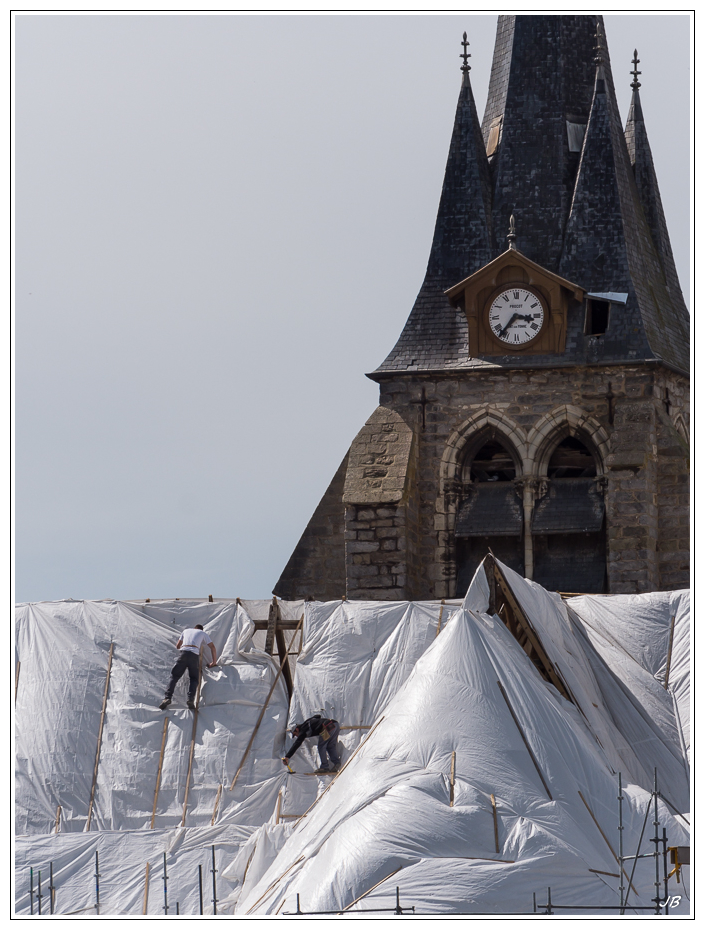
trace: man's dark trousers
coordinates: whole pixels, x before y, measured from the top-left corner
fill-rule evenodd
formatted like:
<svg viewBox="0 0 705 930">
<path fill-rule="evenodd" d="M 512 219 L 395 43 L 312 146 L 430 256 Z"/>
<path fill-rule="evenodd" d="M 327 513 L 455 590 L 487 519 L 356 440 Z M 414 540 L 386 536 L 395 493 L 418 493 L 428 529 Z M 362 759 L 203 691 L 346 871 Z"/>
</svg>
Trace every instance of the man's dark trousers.
<svg viewBox="0 0 705 930">
<path fill-rule="evenodd" d="M 189 675 L 188 701 L 194 702 L 198 686 L 199 670 L 199 655 L 188 650 L 182 650 L 176 662 L 171 671 L 171 676 L 165 694 L 166 699 L 171 700 L 176 684 L 188 669 Z"/>
</svg>

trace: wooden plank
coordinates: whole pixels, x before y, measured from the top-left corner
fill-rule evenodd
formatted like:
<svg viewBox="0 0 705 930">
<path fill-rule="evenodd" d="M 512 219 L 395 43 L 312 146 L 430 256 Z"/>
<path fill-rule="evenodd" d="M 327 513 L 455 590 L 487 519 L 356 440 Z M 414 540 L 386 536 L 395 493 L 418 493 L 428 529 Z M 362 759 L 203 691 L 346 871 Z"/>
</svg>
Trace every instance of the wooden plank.
<svg viewBox="0 0 705 930">
<path fill-rule="evenodd" d="M 399 866 L 394 871 L 367 890 L 348 905 L 341 911 L 337 912 L 341 914 L 348 911 L 356 904 L 389 879 L 399 872 L 403 866 Z"/>
<path fill-rule="evenodd" d="M 293 695 L 293 678 L 289 661 L 289 654 L 286 646 L 286 642 L 283 631 L 277 626 L 275 633 L 275 637 L 280 664 L 290 700 Z"/>
<path fill-rule="evenodd" d="M 500 568 L 495 562 L 494 568 L 497 582 L 508 604 L 514 615 L 515 622 L 520 626 L 526 634 L 551 681 L 561 694 L 572 703 L 570 696 L 563 682 L 556 672 L 551 661 L 545 652 L 542 645 L 529 620 L 514 595 Z"/>
<path fill-rule="evenodd" d="M 282 791 L 281 788 L 277 796 L 276 813 L 275 820 L 275 824 L 278 824 L 280 821 L 281 809 Z"/>
<path fill-rule="evenodd" d="M 149 887 L 150 866 L 149 862 L 146 863 L 145 872 L 144 894 L 143 901 L 143 907 L 142 914 L 145 915 L 147 914 Z"/>
<path fill-rule="evenodd" d="M 222 784 L 219 784 L 218 789 L 216 795 L 213 812 L 211 820 L 211 827 L 215 824 L 218 808 L 222 792 Z"/>
<path fill-rule="evenodd" d="M 298 624 L 298 620 L 289 620 L 282 618 L 277 621 L 277 628 L 284 631 L 295 630 Z M 255 631 L 266 631 L 269 626 L 269 621 L 260 620 L 258 621 L 254 621 L 254 625 Z"/>
<path fill-rule="evenodd" d="M 348 725 L 342 726 L 340 728 L 341 731 L 346 730 L 368 730 L 373 727 L 370 725 Z"/>
<path fill-rule="evenodd" d="M 165 716 L 164 721 L 158 769 L 156 780 L 150 829 L 154 829 L 155 819 L 162 772 L 162 771 L 168 724 L 168 716 Z"/>
<path fill-rule="evenodd" d="M 675 613 L 671 618 L 668 649 L 666 670 L 664 684 L 664 688 L 668 690 L 668 683 L 669 679 L 672 655 L 672 650 L 674 637 Z"/>
<path fill-rule="evenodd" d="M 185 825 L 193 762 L 195 747 L 195 741 L 197 729 L 198 714 L 200 701 L 202 674 L 202 663 L 204 644 L 202 642 L 199 652 L 199 661 L 198 682 L 190 747 L 189 754 L 189 760 L 183 809 L 182 813 L 181 826 Z"/>
<path fill-rule="evenodd" d="M 519 721 L 509 701 L 509 699 L 501 682 L 497 681 L 498 685 L 509 710 L 525 745 L 548 796 L 552 800 L 552 795 L 542 773 L 537 760 L 530 746 Z"/>
<path fill-rule="evenodd" d="M 482 566 L 485 574 L 489 589 L 488 606 L 488 614 L 493 615 L 497 613 L 497 603 L 496 580 L 493 563 L 494 561 L 494 556 L 487 556 L 483 559 Z"/>
<path fill-rule="evenodd" d="M 269 656 L 273 655 L 273 651 L 278 621 L 280 617 L 279 605 L 275 596 L 270 605 L 269 610 L 266 639 L 265 644 L 265 651 Z"/>
<path fill-rule="evenodd" d="M 114 643 L 111 642 L 110 647 L 101 714 L 96 754 L 89 804 L 87 822 L 85 830 L 88 833 L 91 824 L 95 792 L 104 724 L 112 663 L 113 657 Z"/>
<path fill-rule="evenodd" d="M 456 756 L 456 752 L 452 750 L 451 758 L 450 781 L 450 799 L 449 806 L 454 807 L 455 776 Z"/>
<path fill-rule="evenodd" d="M 60 822 L 61 808 L 60 804 L 57 808 L 55 824 L 55 834 L 58 834 L 60 830 Z"/>
<path fill-rule="evenodd" d="M 14 702 L 16 707 L 17 694 L 18 690 L 18 685 L 20 673 L 20 667 L 21 665 L 20 660 L 17 660 L 16 665 L 15 679 L 14 696 Z"/>
<path fill-rule="evenodd" d="M 438 636 L 441 630 L 441 627 L 445 602 L 442 598 L 441 603 L 438 619 L 436 632 L 436 636 Z"/>
<path fill-rule="evenodd" d="M 599 832 L 606 843 L 615 860 L 619 864 L 619 859 L 612 846 L 605 834 L 591 809 L 580 790 L 577 791 L 582 801 L 589 813 Z M 638 893 L 626 874 L 626 871 L 622 868 L 622 872 L 624 876 L 628 881 L 630 886 L 638 897 Z"/>
<path fill-rule="evenodd" d="M 496 852 L 499 853 L 500 851 L 499 845 L 498 826 L 498 820 L 496 803 L 495 794 L 490 795 L 491 800 L 493 817 L 494 829 L 494 835 Z"/>
<path fill-rule="evenodd" d="M 230 792 L 234 787 L 252 746 L 270 699 L 282 672 L 282 665 L 280 665 L 257 721 L 252 735 L 249 741 L 244 754 L 230 786 Z M 289 649 L 292 646 L 296 638 L 296 632 L 301 628 L 301 642 L 303 638 L 302 626 L 304 618 L 304 614 L 302 614 L 298 624 L 297 629 L 289 645 Z"/>
<path fill-rule="evenodd" d="M 302 855 L 294 862 L 273 882 L 270 885 L 267 889 L 246 913 L 250 914 L 254 909 L 271 891 L 288 872 L 302 861 L 305 857 Z"/>
</svg>

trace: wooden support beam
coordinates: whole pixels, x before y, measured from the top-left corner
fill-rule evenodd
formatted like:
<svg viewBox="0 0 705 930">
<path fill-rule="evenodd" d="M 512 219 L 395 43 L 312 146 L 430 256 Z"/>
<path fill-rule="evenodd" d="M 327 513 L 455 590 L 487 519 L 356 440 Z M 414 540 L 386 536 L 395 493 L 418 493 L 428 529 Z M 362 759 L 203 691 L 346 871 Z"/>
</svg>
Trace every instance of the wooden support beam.
<svg viewBox="0 0 705 930">
<path fill-rule="evenodd" d="M 265 652 L 269 655 L 273 655 L 275 636 L 280 615 L 279 605 L 275 596 L 270 605 L 269 610 L 267 628 L 267 632 L 265 644 Z"/>
<path fill-rule="evenodd" d="M 219 784 L 216 795 L 213 812 L 211 820 L 211 827 L 215 824 L 217 814 L 223 786 L 222 784 Z"/>
<path fill-rule="evenodd" d="M 267 889 L 250 908 L 246 913 L 250 914 L 254 909 L 271 891 L 288 872 L 302 861 L 305 857 L 302 855 L 296 860 L 276 879 L 271 883 Z"/>
<path fill-rule="evenodd" d="M 497 614 L 497 590 L 496 579 L 494 569 L 494 556 L 485 556 L 482 564 L 485 574 L 489 589 L 488 607 L 487 612 L 491 615 Z"/>
<path fill-rule="evenodd" d="M 199 652 L 199 662 L 198 683 L 193 722 L 189 755 L 189 759 L 181 823 L 181 827 L 185 825 L 187 810 L 195 746 L 195 741 L 197 728 L 198 714 L 200 701 L 202 674 L 202 662 L 204 645 L 202 642 Z"/>
<path fill-rule="evenodd" d="M 456 752 L 452 751 L 451 757 L 450 778 L 450 795 L 449 806 L 454 807 L 455 779 Z"/>
<path fill-rule="evenodd" d="M 293 678 L 289 661 L 289 654 L 287 649 L 285 637 L 283 631 L 277 626 L 275 633 L 278 654 L 283 676 L 286 684 L 290 702 L 293 695 Z"/>
<path fill-rule="evenodd" d="M 168 716 L 165 716 L 164 720 L 160 754 L 157 773 L 156 780 L 150 829 L 154 829 L 158 797 L 160 786 L 163 763 L 168 725 Z"/>
<path fill-rule="evenodd" d="M 276 813 L 275 820 L 275 824 L 280 823 L 281 813 L 282 790 L 281 788 L 277 796 Z"/>
<path fill-rule="evenodd" d="M 20 660 L 17 660 L 16 665 L 15 677 L 14 698 L 15 707 L 16 705 L 17 695 L 18 689 L 18 685 L 20 673 L 20 667 L 21 665 Z"/>
<path fill-rule="evenodd" d="M 675 614 L 671 616 L 670 627 L 666 670 L 664 684 L 664 688 L 668 690 L 668 683 L 669 679 L 672 655 L 672 651 L 674 636 Z"/>
<path fill-rule="evenodd" d="M 111 671 L 114 647 L 114 643 L 111 642 L 110 647 L 103 699 L 96 753 L 92 783 L 89 804 L 87 821 L 85 831 L 89 832 L 91 823 L 93 810 L 95 792 L 104 724 Z"/>
<path fill-rule="evenodd" d="M 607 837 L 601 827 L 595 816 L 580 790 L 577 791 L 581 799 L 602 837 L 605 841 L 609 849 L 615 860 L 619 864 L 619 859 Z M 623 867 L 622 872 L 624 876 L 628 881 L 630 886 L 638 897 L 638 893 L 629 879 Z"/>
<path fill-rule="evenodd" d="M 553 801 L 551 793 L 542 773 L 537 760 L 530 746 L 519 721 L 514 711 L 504 688 L 501 682 L 497 681 L 499 688 L 525 745 L 548 796 Z"/>
<path fill-rule="evenodd" d="M 150 866 L 149 862 L 146 863 L 145 872 L 144 892 L 143 901 L 143 907 L 142 914 L 145 915 L 147 914 L 149 887 Z"/>
<path fill-rule="evenodd" d="M 572 703 L 571 698 L 562 680 L 555 670 L 528 618 L 515 597 L 501 570 L 495 560 L 494 569 L 497 586 L 504 597 L 513 614 L 516 622 L 526 634 L 532 645 L 537 657 L 551 682 L 564 697 Z"/>
<path fill-rule="evenodd" d="M 279 668 L 276 675 L 256 723 L 255 727 L 230 787 L 231 792 L 234 789 L 236 782 L 247 758 L 269 702 L 283 669 L 283 662 Z M 302 614 L 289 646 L 290 649 L 296 638 L 296 632 L 301 631 L 301 643 L 303 639 L 303 633 L 302 629 L 304 618 L 304 614 Z M 288 656 L 288 648 L 285 654 L 285 660 Z"/>
<path fill-rule="evenodd" d="M 355 899 L 342 910 L 337 913 L 341 914 L 348 911 L 361 900 L 367 896 L 373 891 L 400 871 L 403 866 L 399 866 L 394 871 L 384 878 L 376 883 L 366 891 Z"/>
<path fill-rule="evenodd" d="M 491 800 L 493 817 L 494 829 L 495 848 L 497 853 L 501 852 L 499 846 L 498 827 L 498 821 L 495 794 L 490 795 Z"/>
<path fill-rule="evenodd" d="M 441 630 L 441 627 L 445 602 L 445 599 L 442 599 L 441 602 L 438 619 L 436 632 L 436 636 L 438 636 Z"/>
<path fill-rule="evenodd" d="M 59 834 L 60 828 L 61 804 L 57 808 L 55 823 L 55 834 Z"/>
</svg>

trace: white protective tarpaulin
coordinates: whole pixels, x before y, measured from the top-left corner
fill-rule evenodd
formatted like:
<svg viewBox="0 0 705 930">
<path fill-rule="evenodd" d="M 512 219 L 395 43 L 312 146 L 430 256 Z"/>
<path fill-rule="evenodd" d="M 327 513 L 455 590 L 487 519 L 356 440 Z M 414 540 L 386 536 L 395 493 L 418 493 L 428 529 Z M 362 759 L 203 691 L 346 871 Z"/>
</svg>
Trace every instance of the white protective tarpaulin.
<svg viewBox="0 0 705 930">
<path fill-rule="evenodd" d="M 571 615 L 561 599 L 499 566 L 573 698 L 568 702 L 543 678 L 499 618 L 486 616 L 488 586 L 482 573 L 477 575 L 464 606 L 430 645 L 396 695 L 377 709 L 377 726 L 328 791 L 291 832 L 268 827 L 255 882 L 248 875 L 236 906 L 236 914 L 286 914 L 296 910 L 297 894 L 304 912 L 393 907 L 395 886 L 400 887 L 402 904 L 424 913 L 528 913 L 551 885 L 554 905 L 615 907 L 619 903 L 617 771 L 622 773 L 625 855 L 635 852 L 645 819 L 651 832 L 654 808 L 649 809 L 654 760 L 671 807 L 659 800 L 659 827 L 667 830 L 669 845 L 687 845 L 687 765 L 675 742 L 673 719 L 654 723 L 615 682 L 616 674 L 593 646 L 576 613 Z M 371 639 L 377 616 L 370 605 L 347 604 L 344 619 L 339 606 L 313 605 L 308 613 L 306 658 L 297 671 L 305 679 L 304 665 L 315 671 L 299 691 L 295 717 L 345 707 L 347 692 L 362 721 L 375 719 L 367 712 L 366 674 L 348 669 L 344 656 L 356 654 L 351 646 L 332 653 L 331 640 L 354 634 L 356 616 L 361 642 Z M 629 901 L 634 907 L 653 907 L 654 860 L 638 863 Z M 628 627 L 641 607 L 636 598 L 618 623 Z M 243 874 L 243 851 L 229 869 L 235 879 Z M 688 911 L 681 884 L 678 914 Z M 316 659 L 315 642 L 327 653 L 326 661 Z M 332 688 L 338 680 L 346 682 L 346 694 Z M 301 776 L 288 776 L 285 794 Z M 370 649 L 364 648 L 364 666 L 371 667 Z M 497 816 L 497 849 L 494 832 L 493 797 Z M 378 604 L 380 613 L 403 607 Z M 329 621 L 338 614 L 338 631 Z M 451 770 L 455 772 L 451 807 Z M 630 745 L 630 736 L 644 744 Z"/>
<path fill-rule="evenodd" d="M 298 892 L 303 911 L 342 909 L 364 895 L 352 908 L 391 907 L 399 885 L 402 906 L 415 906 L 418 913 L 526 913 L 550 884 L 554 903 L 614 905 L 618 900 L 617 771 L 624 777 L 624 853 L 634 852 L 648 806 L 654 766 L 670 808 L 659 801 L 659 817 L 672 845 L 688 845 L 687 821 L 674 812 L 688 811 L 688 593 L 621 598 L 575 597 L 567 603 L 499 565 L 572 699 L 568 701 L 545 682 L 500 618 L 487 616 L 488 587 L 479 571 L 463 603 L 335 602 L 279 605 L 288 620 L 306 615 L 291 707 L 280 678 L 234 792 L 228 791 L 276 672 L 276 662 L 253 646 L 253 619 L 266 620 L 269 602 L 61 602 L 18 607 L 17 803 L 16 907 L 28 912 L 28 868 L 54 868 L 60 913 L 94 908 L 93 860 L 96 848 L 108 874 L 104 913 L 142 914 L 146 862 L 150 862 L 149 914 L 163 913 L 162 862 L 166 851 L 172 902 L 180 901 L 181 913 L 197 913 L 197 869 L 209 867 L 211 843 L 217 851 L 219 913 L 283 914 L 295 910 Z M 181 824 L 193 717 L 185 708 L 186 676 L 167 715 L 157 711 L 182 628 L 203 623 L 222 654 L 220 668 L 205 671 L 185 829 Z M 317 712 L 340 720 L 344 770 L 335 780 L 315 776 L 315 741 L 309 741 L 293 759 L 294 775 L 283 769 L 284 728 Z M 85 830 L 110 643 L 113 659 L 90 834 Z M 640 862 L 628 903 L 640 907 L 653 897 L 653 865 Z M 149 829 L 165 715 L 169 720 L 154 830 Z M 60 804 L 60 834 L 53 833 Z"/>
<path fill-rule="evenodd" d="M 217 820 L 258 827 L 271 815 L 283 777 L 280 759 L 288 706 L 286 686 L 280 677 L 234 792 L 229 789 L 277 672 L 272 658 L 251 648 L 253 624 L 243 606 L 234 602 L 187 606 L 174 603 L 170 609 L 151 604 L 141 609 L 125 602 L 67 602 L 21 605 L 17 615 L 17 652 L 20 661 L 16 705 L 16 832 L 21 833 L 49 833 L 55 829 L 58 808 L 60 832 L 82 831 L 86 828 L 111 643 L 113 652 L 91 823 L 92 830 L 131 830 L 150 827 L 166 716 L 168 721 L 154 827 L 181 826 L 193 728 L 193 714 L 184 706 L 188 675 L 181 680 L 167 714 L 158 709 L 176 656 L 175 644 L 183 628 L 201 622 L 217 647 L 220 662 L 214 670 L 204 667 L 185 826 L 210 825 L 218 798 Z"/>
</svg>

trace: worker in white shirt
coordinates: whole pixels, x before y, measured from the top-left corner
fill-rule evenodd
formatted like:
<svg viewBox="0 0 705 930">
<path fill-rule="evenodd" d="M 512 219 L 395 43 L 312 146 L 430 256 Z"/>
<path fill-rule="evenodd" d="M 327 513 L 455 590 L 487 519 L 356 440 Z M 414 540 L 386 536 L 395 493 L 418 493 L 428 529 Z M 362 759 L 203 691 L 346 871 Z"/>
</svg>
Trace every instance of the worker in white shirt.
<svg viewBox="0 0 705 930">
<path fill-rule="evenodd" d="M 192 628 L 186 629 L 182 634 L 176 646 L 181 651 L 180 655 L 172 669 L 169 683 L 166 690 L 164 699 L 159 706 L 160 710 L 164 710 L 170 705 L 176 684 L 187 670 L 189 674 L 189 683 L 187 703 L 188 708 L 194 710 L 195 706 L 194 700 L 198 686 L 199 672 L 199 657 L 202 644 L 209 645 L 213 659 L 207 666 L 212 669 L 217 663 L 217 656 L 216 649 L 208 634 L 203 631 L 203 626 L 199 624 Z"/>
</svg>

